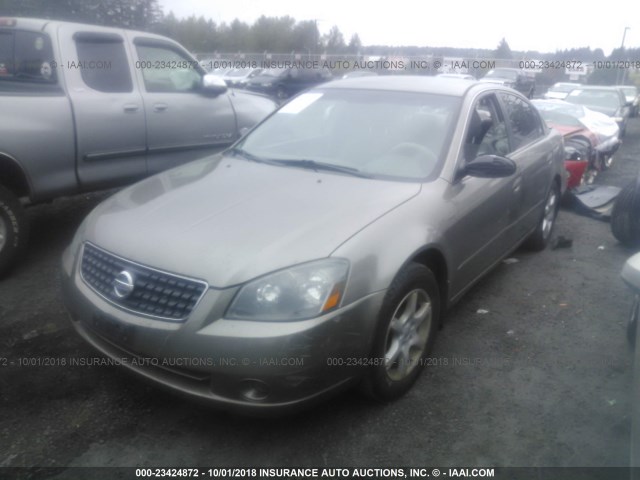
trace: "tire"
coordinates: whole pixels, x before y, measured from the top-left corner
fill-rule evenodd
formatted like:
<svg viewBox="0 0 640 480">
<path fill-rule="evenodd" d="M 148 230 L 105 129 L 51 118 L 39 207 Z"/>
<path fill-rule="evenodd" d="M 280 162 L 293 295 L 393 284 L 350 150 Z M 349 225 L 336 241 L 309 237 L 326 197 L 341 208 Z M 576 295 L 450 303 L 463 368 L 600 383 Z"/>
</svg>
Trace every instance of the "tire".
<svg viewBox="0 0 640 480">
<path fill-rule="evenodd" d="M 543 212 L 536 229 L 524 243 L 525 247 L 534 251 L 540 251 L 545 249 L 549 242 L 554 228 L 560 202 L 560 192 L 557 184 L 554 180 L 545 200 Z"/>
<path fill-rule="evenodd" d="M 28 240 L 28 223 L 23 208 L 16 196 L 4 187 L 0 186 L 0 277 L 4 276 L 17 261 L 21 258 L 25 251 Z"/>
<path fill-rule="evenodd" d="M 367 396 L 378 401 L 389 401 L 399 398 L 409 390 L 418 378 L 425 364 L 426 357 L 429 352 L 439 325 L 440 309 L 439 288 L 433 272 L 423 265 L 412 263 L 407 266 L 397 275 L 386 294 L 378 319 L 371 357 L 372 363 L 368 370 L 362 383 L 363 390 Z M 384 361 L 376 362 L 377 358 Z"/>
<path fill-rule="evenodd" d="M 640 193 L 636 193 L 637 187 L 635 180 L 623 188 L 616 199 L 612 210 L 611 219 L 611 230 L 613 235 L 619 242 L 628 247 L 635 248 L 640 247 L 640 208 Z"/>
</svg>

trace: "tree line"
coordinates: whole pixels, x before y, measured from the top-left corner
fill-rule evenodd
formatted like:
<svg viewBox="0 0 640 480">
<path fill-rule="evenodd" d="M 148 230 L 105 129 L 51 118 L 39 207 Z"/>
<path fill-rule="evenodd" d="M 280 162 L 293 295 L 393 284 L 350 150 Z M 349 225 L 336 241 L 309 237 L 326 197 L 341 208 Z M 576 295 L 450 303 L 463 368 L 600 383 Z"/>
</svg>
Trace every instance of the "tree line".
<svg viewBox="0 0 640 480">
<path fill-rule="evenodd" d="M 356 33 L 347 42 L 337 26 L 333 26 L 328 33 L 320 34 L 316 20 L 297 21 L 290 16 L 278 17 L 262 16 L 251 25 L 237 19 L 229 23 L 217 23 L 212 20 L 194 16 L 178 19 L 172 12 L 164 15 L 157 0 L 0 0 L 0 16 L 18 16 L 46 18 L 145 30 L 169 36 L 195 53 L 277 53 L 338 54 L 426 56 L 473 58 L 556 60 L 574 60 L 588 62 L 604 60 L 640 60 L 640 48 L 615 49 L 608 57 L 600 48 L 577 48 L 549 53 L 534 51 L 511 51 L 504 37 L 495 49 L 403 46 L 397 47 L 378 45 L 363 46 Z"/>
<path fill-rule="evenodd" d="M 359 54 L 362 48 L 358 35 L 354 34 L 347 43 L 337 26 L 333 26 L 327 34 L 320 34 L 316 20 L 297 21 L 290 16 L 278 17 L 268 17 L 263 15 L 250 25 L 237 19 L 230 23 L 216 23 L 212 20 L 193 16 L 178 20 L 172 12 L 167 15 L 155 26 L 154 31 L 175 39 L 194 52 L 243 53 L 288 53 L 292 52 L 310 54 L 328 53 L 333 54 Z"/>
</svg>

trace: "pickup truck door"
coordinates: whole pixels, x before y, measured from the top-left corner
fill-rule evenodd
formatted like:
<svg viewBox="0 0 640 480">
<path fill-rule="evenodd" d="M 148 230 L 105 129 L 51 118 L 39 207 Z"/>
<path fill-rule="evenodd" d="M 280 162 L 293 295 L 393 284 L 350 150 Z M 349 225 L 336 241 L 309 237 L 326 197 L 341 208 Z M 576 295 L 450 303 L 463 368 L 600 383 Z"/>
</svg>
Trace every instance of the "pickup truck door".
<svg viewBox="0 0 640 480">
<path fill-rule="evenodd" d="M 146 133 L 143 103 L 131 67 L 133 62 L 123 34 L 102 28 L 68 24 L 59 26 L 58 32 L 61 55 L 57 69 L 58 74 L 64 77 L 73 112 L 76 134 L 76 167 L 81 189 L 105 188 L 129 182 L 146 175 Z"/>
<path fill-rule="evenodd" d="M 236 117 L 228 94 L 213 95 L 202 90 L 202 78 L 205 73 L 201 66 L 178 45 L 167 40 L 142 36 L 138 33 L 127 32 L 137 57 L 136 71 L 141 87 L 147 122 L 147 144 L 148 148 L 147 167 L 149 174 L 198 158 L 218 152 L 226 148 L 237 139 Z"/>
</svg>

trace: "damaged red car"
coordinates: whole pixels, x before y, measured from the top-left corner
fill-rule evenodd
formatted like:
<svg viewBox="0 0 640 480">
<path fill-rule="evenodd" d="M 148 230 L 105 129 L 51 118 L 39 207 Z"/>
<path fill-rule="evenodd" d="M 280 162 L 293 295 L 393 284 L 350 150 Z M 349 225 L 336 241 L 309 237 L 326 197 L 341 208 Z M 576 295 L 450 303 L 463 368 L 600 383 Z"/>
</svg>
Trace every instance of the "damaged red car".
<svg viewBox="0 0 640 480">
<path fill-rule="evenodd" d="M 583 184 L 591 184 L 598 173 L 610 167 L 613 162 L 614 154 L 621 143 L 618 136 L 619 128 L 615 122 L 604 115 L 579 105 L 574 105 L 567 102 L 554 100 L 534 100 L 533 103 L 548 126 L 561 132 L 564 137 L 566 157 L 565 166 L 569 174 L 567 187 L 571 189 Z"/>
</svg>

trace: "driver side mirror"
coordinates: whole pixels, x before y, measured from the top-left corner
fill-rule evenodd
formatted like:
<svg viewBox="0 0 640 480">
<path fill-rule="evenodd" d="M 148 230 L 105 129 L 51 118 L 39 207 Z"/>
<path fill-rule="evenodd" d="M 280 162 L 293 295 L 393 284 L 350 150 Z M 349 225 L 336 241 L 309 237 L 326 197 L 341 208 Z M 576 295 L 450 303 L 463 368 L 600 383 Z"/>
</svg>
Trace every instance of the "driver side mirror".
<svg viewBox="0 0 640 480">
<path fill-rule="evenodd" d="M 515 162 L 508 158 L 496 155 L 481 155 L 467 163 L 458 173 L 457 177 L 461 178 L 467 175 L 480 178 L 502 178 L 511 176 L 518 170 Z"/>
</svg>

